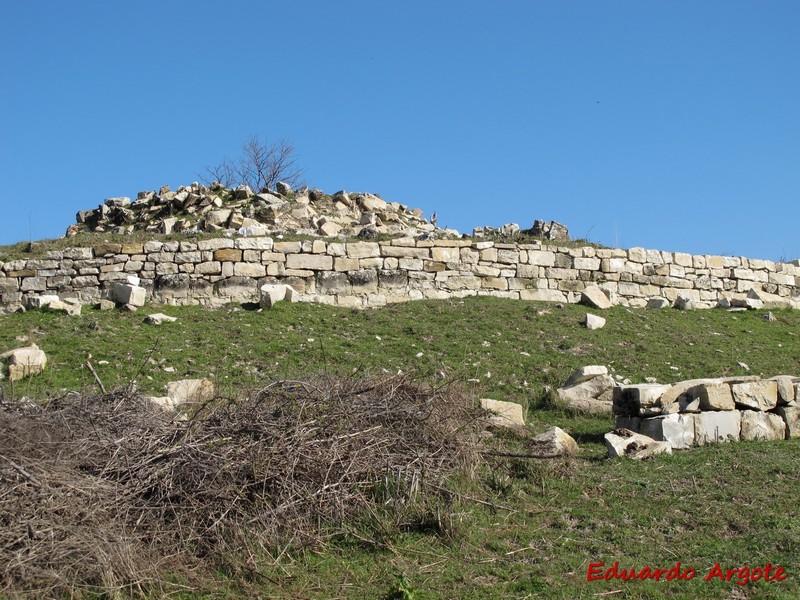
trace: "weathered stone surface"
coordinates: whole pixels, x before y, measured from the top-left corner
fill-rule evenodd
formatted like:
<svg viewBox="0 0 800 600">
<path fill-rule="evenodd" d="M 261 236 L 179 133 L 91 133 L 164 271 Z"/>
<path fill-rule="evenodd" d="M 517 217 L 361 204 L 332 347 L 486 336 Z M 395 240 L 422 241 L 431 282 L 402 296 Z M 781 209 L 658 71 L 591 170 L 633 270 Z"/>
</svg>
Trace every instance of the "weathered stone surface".
<svg viewBox="0 0 800 600">
<path fill-rule="evenodd" d="M 565 383 L 564 387 L 569 387 L 589 380 L 597 376 L 604 375 L 608 375 L 608 371 L 607 367 L 600 365 L 588 365 L 580 368 L 571 374 Z"/>
<path fill-rule="evenodd" d="M 185 379 L 167 383 L 167 394 L 172 400 L 173 407 L 188 403 L 201 403 L 206 402 L 214 398 L 216 393 L 213 383 L 206 379 Z"/>
<path fill-rule="evenodd" d="M 47 310 L 57 312 L 61 312 L 71 316 L 80 316 L 82 312 L 81 304 L 77 301 L 67 301 L 55 300 L 46 305 Z"/>
<path fill-rule="evenodd" d="M 59 296 L 50 294 L 45 294 L 38 296 L 31 296 L 26 299 L 25 305 L 28 310 L 32 310 L 36 309 L 43 308 L 52 302 L 59 301 Z"/>
<path fill-rule="evenodd" d="M 694 399 L 699 399 L 700 403 L 700 409 L 706 411 L 729 411 L 734 410 L 735 406 L 730 384 L 722 382 L 704 383 L 694 387 L 689 390 L 690 396 Z"/>
<path fill-rule="evenodd" d="M 613 414 L 611 401 L 602 400 L 591 398 L 577 398 L 569 401 L 565 406 L 566 410 L 572 413 L 584 415 L 605 416 L 610 416 Z"/>
<path fill-rule="evenodd" d="M 174 322 L 178 319 L 175 317 L 169 316 L 162 313 L 155 313 L 147 316 L 143 321 L 148 324 L 160 325 L 164 323 Z"/>
<path fill-rule="evenodd" d="M 572 437 L 559 427 L 553 426 L 542 433 L 534 437 L 531 441 L 531 447 L 534 454 L 546 456 L 563 456 L 572 457 L 577 456 L 579 449 L 578 445 Z"/>
<path fill-rule="evenodd" d="M 31 344 L 30 346 L 18 348 L 0 354 L 0 359 L 7 359 L 9 379 L 13 382 L 22 379 L 27 376 L 42 373 L 46 367 L 47 361 L 47 355 L 35 344 Z"/>
<path fill-rule="evenodd" d="M 494 414 L 490 417 L 490 422 L 494 425 L 501 427 L 507 427 L 516 428 L 525 426 L 523 411 L 521 404 L 490 399 L 481 399 L 480 402 L 483 409 Z"/>
<path fill-rule="evenodd" d="M 770 381 L 775 381 L 777 386 L 778 400 L 778 405 L 783 406 L 794 406 L 796 403 L 796 388 L 797 384 L 794 377 L 782 375 L 770 378 Z"/>
<path fill-rule="evenodd" d="M 612 304 L 609 298 L 603 290 L 595 286 L 589 286 L 581 292 L 581 303 L 599 309 L 605 309 L 610 308 Z"/>
<path fill-rule="evenodd" d="M 134 285 L 119 283 L 113 283 L 109 289 L 109 298 L 118 304 L 129 305 L 139 307 L 145 305 L 146 295 L 146 289 L 142 287 Z"/>
<path fill-rule="evenodd" d="M 672 305 L 668 299 L 661 297 L 656 298 L 652 298 L 648 300 L 647 304 L 647 308 L 656 309 L 661 309 L 670 307 Z"/>
<path fill-rule="evenodd" d="M 570 386 L 559 388 L 556 391 L 558 397 L 561 402 L 567 404 L 576 400 L 590 400 L 599 399 L 607 401 L 611 400 L 611 392 L 615 387 L 615 382 L 609 375 L 599 375 Z"/>
<path fill-rule="evenodd" d="M 260 299 L 259 303 L 262 308 L 270 308 L 280 301 L 297 302 L 299 299 L 299 294 L 292 286 L 284 284 L 267 284 L 260 287 Z"/>
<path fill-rule="evenodd" d="M 638 431 L 658 441 L 667 441 L 673 449 L 686 449 L 692 447 L 695 441 L 695 414 L 669 414 L 641 420 Z"/>
<path fill-rule="evenodd" d="M 705 445 L 713 443 L 729 441 L 737 441 L 740 439 L 741 419 L 741 413 L 736 410 L 727 410 L 723 411 L 711 411 L 698 413 L 695 417 L 695 443 L 698 445 Z"/>
<path fill-rule="evenodd" d="M 745 410 L 741 412 L 741 440 L 783 440 L 786 436 L 786 424 L 780 415 L 766 412 L 751 410 Z"/>
<path fill-rule="evenodd" d="M 731 389 L 734 402 L 737 406 L 762 411 L 767 411 L 776 407 L 778 400 L 777 382 L 773 381 L 753 381 L 755 382 L 736 383 L 731 385 Z"/>
<path fill-rule="evenodd" d="M 651 457 L 658 454 L 665 453 L 670 454 L 672 449 L 668 442 L 654 440 L 651 438 L 627 429 L 617 429 L 612 432 L 605 434 L 604 438 L 608 451 L 609 457 L 613 458 L 618 457 L 624 457 L 636 460 L 640 460 Z"/>
<path fill-rule="evenodd" d="M 665 384 L 637 384 L 635 385 L 626 385 L 615 388 L 613 396 L 613 406 L 614 414 L 620 416 L 642 417 L 653 416 L 661 414 L 661 396 L 672 386 Z"/>
<path fill-rule="evenodd" d="M 778 406 L 775 411 L 783 420 L 786 426 L 786 439 L 800 437 L 800 406 Z"/>
<path fill-rule="evenodd" d="M 584 319 L 584 324 L 586 328 L 590 330 L 594 330 L 603 328 L 606 324 L 606 319 L 599 316 L 587 313 Z"/>
</svg>

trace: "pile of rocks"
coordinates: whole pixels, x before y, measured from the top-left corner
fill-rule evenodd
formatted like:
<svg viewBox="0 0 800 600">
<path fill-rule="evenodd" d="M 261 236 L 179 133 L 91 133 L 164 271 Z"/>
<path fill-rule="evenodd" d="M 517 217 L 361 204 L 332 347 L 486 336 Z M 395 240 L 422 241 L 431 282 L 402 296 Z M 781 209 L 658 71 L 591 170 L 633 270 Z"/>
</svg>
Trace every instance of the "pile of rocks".
<svg viewBox="0 0 800 600">
<path fill-rule="evenodd" d="M 616 417 L 616 427 L 639 433 L 658 441 L 667 442 L 674 450 L 724 441 L 753 440 L 780 440 L 800 436 L 800 406 L 797 405 L 799 378 L 788 376 L 778 376 L 765 380 L 755 376 L 682 381 L 674 384 L 643 384 L 618 386 L 613 391 L 613 412 Z"/>
<path fill-rule="evenodd" d="M 265 236 L 276 232 L 328 237 L 340 236 L 370 238 L 380 235 L 446 235 L 459 233 L 440 229 L 425 219 L 422 210 L 409 208 L 397 202 L 387 202 L 375 194 L 339 192 L 329 195 L 318 189 L 302 188 L 296 191 L 286 184 L 278 184 L 277 190 L 262 190 L 258 194 L 245 185 L 230 189 L 218 184 L 207 186 L 195 183 L 172 192 L 167 185 L 156 191 L 140 192 L 135 202 L 127 197 L 108 198 L 96 209 L 77 212 L 76 222 L 65 233 L 70 236 L 83 232 L 107 232 L 123 234 L 139 230 L 162 234 L 179 233 L 216 232 L 254 236 Z"/>
<path fill-rule="evenodd" d="M 538 219 L 533 222 L 532 228 L 523 231 L 518 224 L 514 223 L 505 224 L 497 228 L 489 226 L 477 227 L 473 229 L 472 237 L 477 238 L 497 237 L 502 238 L 510 238 L 522 234 L 553 241 L 570 241 L 569 233 L 566 226 L 555 221 L 546 222 Z"/>
</svg>

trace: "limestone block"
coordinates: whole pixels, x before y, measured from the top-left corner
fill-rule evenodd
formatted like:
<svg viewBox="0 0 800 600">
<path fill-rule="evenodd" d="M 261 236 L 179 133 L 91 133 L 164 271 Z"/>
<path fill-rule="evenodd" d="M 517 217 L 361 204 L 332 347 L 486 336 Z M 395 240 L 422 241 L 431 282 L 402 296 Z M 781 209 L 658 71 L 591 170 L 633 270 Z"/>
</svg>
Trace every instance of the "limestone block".
<svg viewBox="0 0 800 600">
<path fill-rule="evenodd" d="M 730 384 L 722 382 L 711 382 L 709 383 L 702 383 L 689 389 L 688 392 L 689 396 L 694 399 L 699 399 L 700 403 L 700 409 L 704 411 L 731 411 L 735 409 L 735 405 Z"/>
<path fill-rule="evenodd" d="M 64 313 L 71 316 L 81 316 L 82 308 L 80 302 L 76 300 L 72 301 L 66 301 L 56 300 L 46 305 L 47 310 Z"/>
<path fill-rule="evenodd" d="M 489 399 L 481 399 L 480 402 L 483 409 L 494 414 L 490 418 L 491 423 L 497 426 L 516 428 L 525 426 L 525 422 L 522 407 L 520 404 Z"/>
<path fill-rule="evenodd" d="M 559 427 L 553 426 L 542 433 L 534 437 L 531 441 L 531 447 L 534 453 L 538 455 L 549 456 L 564 456 L 573 457 L 577 455 L 579 451 L 578 443 L 572 437 Z"/>
<path fill-rule="evenodd" d="M 109 298 L 119 304 L 128 305 L 139 307 L 144 305 L 146 298 L 146 289 L 142 287 L 123 283 L 113 283 L 109 290 Z"/>
<path fill-rule="evenodd" d="M 266 274 L 266 268 L 264 264 L 256 263 L 238 262 L 240 263 L 234 263 L 234 276 L 253 277 L 264 277 Z"/>
<path fill-rule="evenodd" d="M 695 414 L 679 414 L 675 413 L 643 419 L 640 424 L 639 432 L 658 441 L 667 441 L 673 449 L 686 449 L 691 447 L 695 440 Z"/>
<path fill-rule="evenodd" d="M 173 406 L 177 406 L 188 403 L 202 403 L 211 400 L 215 397 L 215 389 L 213 383 L 206 379 L 184 379 L 168 383 L 167 386 L 167 396 L 172 399 Z"/>
<path fill-rule="evenodd" d="M 289 254 L 286 258 L 286 269 L 313 270 L 323 270 L 325 271 L 333 269 L 334 260 L 332 256 L 328 255 L 314 254 Z"/>
<path fill-rule="evenodd" d="M 646 436 L 627 429 L 617 429 L 612 432 L 605 434 L 604 438 L 608 451 L 609 457 L 613 458 L 618 457 L 624 457 L 639 460 L 647 458 L 662 453 L 671 454 L 671 445 L 667 442 L 654 440 Z"/>
<path fill-rule="evenodd" d="M 31 296 L 26 298 L 25 306 L 28 310 L 43 308 L 52 302 L 59 301 L 59 296 L 50 294 L 45 294 L 38 296 Z"/>
<path fill-rule="evenodd" d="M 581 304 L 588 305 L 598 309 L 606 309 L 612 306 L 611 302 L 605 292 L 597 286 L 589 286 L 581 292 Z"/>
<path fill-rule="evenodd" d="M 584 324 L 586 328 L 590 330 L 594 330 L 602 328 L 606 325 L 606 319 L 599 316 L 587 313 L 584 319 Z"/>
<path fill-rule="evenodd" d="M 776 407 L 778 400 L 777 381 L 755 381 L 751 382 L 735 383 L 731 385 L 733 399 L 736 405 L 742 407 L 760 411 L 767 411 Z"/>
<path fill-rule="evenodd" d="M 701 412 L 695 416 L 695 443 L 698 445 L 705 445 L 713 443 L 731 441 L 737 441 L 740 439 L 741 421 L 741 413 L 736 410 L 727 410 L 723 411 L 715 411 Z"/>
<path fill-rule="evenodd" d="M 783 420 L 786 426 L 786 439 L 800 437 L 800 406 L 778 406 L 775 411 Z"/>
<path fill-rule="evenodd" d="M 215 261 L 226 262 L 242 262 L 243 250 L 232 248 L 221 248 L 216 250 L 215 249 L 213 256 Z"/>
<path fill-rule="evenodd" d="M 350 243 L 346 244 L 346 248 L 347 256 L 353 258 L 363 258 L 380 257 L 380 247 L 378 243 L 370 242 L 358 242 L 356 243 Z"/>
<path fill-rule="evenodd" d="M 576 398 L 568 402 L 565 407 L 569 412 L 583 415 L 604 416 L 613 416 L 612 403 L 609 401 L 591 398 Z"/>
<path fill-rule="evenodd" d="M 607 375 L 598 375 L 588 379 L 583 380 L 578 383 L 572 385 L 559 388 L 556 391 L 557 395 L 562 402 L 567 404 L 575 400 L 600 399 L 607 401 L 611 400 L 612 392 L 616 385 L 613 379 Z"/>
<path fill-rule="evenodd" d="M 280 301 L 297 302 L 299 299 L 299 295 L 295 289 L 290 285 L 284 284 L 267 284 L 260 287 L 260 292 L 259 305 L 263 308 L 271 308 L 276 303 Z"/>
<path fill-rule="evenodd" d="M 786 436 L 786 424 L 780 415 L 766 412 L 750 410 L 745 410 L 741 412 L 741 440 L 783 440 Z"/>
<path fill-rule="evenodd" d="M 794 377 L 784 375 L 780 375 L 770 378 L 770 381 L 775 381 L 777 386 L 778 400 L 778 405 L 783 406 L 792 406 L 796 404 L 796 388 L 797 384 Z"/>
<path fill-rule="evenodd" d="M 578 369 L 572 373 L 565 383 L 564 387 L 568 387 L 590 380 L 597 376 L 608 375 L 608 371 L 607 367 L 600 365 L 587 365 Z"/>
<path fill-rule="evenodd" d="M 147 316 L 143 321 L 148 324 L 159 325 L 166 323 L 178 321 L 176 317 L 169 316 L 162 313 L 155 313 Z"/>
<path fill-rule="evenodd" d="M 29 345 L 31 346 L 18 348 L 0 354 L 0 359 L 8 359 L 8 369 L 9 377 L 12 382 L 20 380 L 27 376 L 42 373 L 46 367 L 47 359 L 47 355 L 35 344 Z"/>
<path fill-rule="evenodd" d="M 670 307 L 671 305 L 670 301 L 662 297 L 652 298 L 648 300 L 647 304 L 647 308 L 656 309 L 661 309 Z"/>
<path fill-rule="evenodd" d="M 459 248 L 441 248 L 435 247 L 431 249 L 431 256 L 434 261 L 449 263 L 458 263 L 460 260 L 460 252 Z"/>
<path fill-rule="evenodd" d="M 637 384 L 615 387 L 613 395 L 613 406 L 614 414 L 620 416 L 644 417 L 661 415 L 661 397 L 671 386 L 667 384 Z"/>
</svg>

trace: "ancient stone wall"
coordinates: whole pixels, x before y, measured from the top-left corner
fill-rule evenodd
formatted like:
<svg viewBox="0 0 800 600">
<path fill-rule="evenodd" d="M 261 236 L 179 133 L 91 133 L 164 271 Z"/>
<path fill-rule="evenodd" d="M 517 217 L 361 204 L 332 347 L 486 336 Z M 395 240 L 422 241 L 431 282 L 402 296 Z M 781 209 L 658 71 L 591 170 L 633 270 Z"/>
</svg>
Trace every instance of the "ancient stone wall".
<svg viewBox="0 0 800 600">
<path fill-rule="evenodd" d="M 124 281 L 129 274 L 139 277 L 151 300 L 159 303 L 220 305 L 230 302 L 258 301 L 259 287 L 266 283 L 290 283 L 305 301 L 357 307 L 379 306 L 389 303 L 428 298 L 441 299 L 481 294 L 512 299 L 577 302 L 583 289 L 594 284 L 604 289 L 615 303 L 638 307 L 657 297 L 672 302 L 689 298 L 699 307 L 712 307 L 721 302 L 742 302 L 751 291 L 793 305 L 800 291 L 800 266 L 796 263 L 781 263 L 737 257 L 684 254 L 634 248 L 628 250 L 534 244 L 511 244 L 470 240 L 420 240 L 404 238 L 378 242 L 286 241 L 265 237 L 246 237 L 142 243 L 99 243 L 94 246 L 52 251 L 43 257 L 0 262 L 0 304 L 6 311 L 47 293 L 88 302 L 99 301 L 113 282 Z"/>
</svg>

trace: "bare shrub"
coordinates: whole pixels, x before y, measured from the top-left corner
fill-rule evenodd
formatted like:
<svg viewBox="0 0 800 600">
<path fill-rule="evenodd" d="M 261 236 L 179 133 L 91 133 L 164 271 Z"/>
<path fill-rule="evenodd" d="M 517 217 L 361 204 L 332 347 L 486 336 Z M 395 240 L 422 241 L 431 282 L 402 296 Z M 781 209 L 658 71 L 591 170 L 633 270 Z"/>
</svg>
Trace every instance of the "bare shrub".
<svg viewBox="0 0 800 600">
<path fill-rule="evenodd" d="M 293 186 L 297 185 L 302 177 L 302 170 L 297 165 L 293 147 L 288 141 L 281 139 L 271 143 L 253 136 L 243 143 L 241 156 L 236 160 L 227 159 L 215 166 L 206 168 L 204 179 L 209 184 L 215 181 L 228 188 L 245 185 L 257 192 L 261 190 L 274 190 L 278 182 L 283 182 Z"/>
<path fill-rule="evenodd" d="M 332 536 L 349 535 L 370 539 L 378 531 L 389 536 L 398 529 L 424 527 L 432 512 L 425 507 L 446 505 L 449 478 L 473 470 L 479 457 L 475 442 L 481 414 L 467 396 L 454 387 L 435 389 L 401 378 L 362 380 L 322 376 L 302 381 L 273 383 L 244 401 L 217 401 L 198 408 L 193 418 L 183 420 L 138 397 L 116 392 L 101 397 L 69 396 L 43 407 L 4 403 L 0 407 L 0 555 L 0 595 L 68 596 L 91 590 L 143 594 L 168 592 L 175 578 L 192 585 L 212 577 L 216 568 L 243 578 L 259 579 L 260 567 L 300 548 L 325 544 Z M 391 521 L 379 516 L 391 509 Z"/>
</svg>

